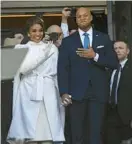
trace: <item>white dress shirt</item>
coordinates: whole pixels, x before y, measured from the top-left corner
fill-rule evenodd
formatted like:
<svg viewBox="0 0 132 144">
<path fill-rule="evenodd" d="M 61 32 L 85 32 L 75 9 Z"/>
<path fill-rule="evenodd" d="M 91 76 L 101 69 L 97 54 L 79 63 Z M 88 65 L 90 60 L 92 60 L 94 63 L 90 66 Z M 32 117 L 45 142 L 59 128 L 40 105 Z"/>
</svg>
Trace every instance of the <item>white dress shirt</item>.
<svg viewBox="0 0 132 144">
<path fill-rule="evenodd" d="M 128 59 L 126 57 L 126 59 L 120 62 L 121 66 L 121 68 L 118 75 L 117 85 L 116 92 L 117 93 L 119 83 L 121 74 L 121 71 L 123 68 Z M 111 77 L 110 88 L 110 94 L 111 96 L 113 82 L 114 78 L 114 76 L 117 70 L 114 70 Z M 117 95 L 115 99 L 116 103 L 117 105 Z"/>
<path fill-rule="evenodd" d="M 92 47 L 93 35 L 93 31 L 92 27 L 86 32 L 85 32 L 80 29 L 78 29 L 81 40 L 81 41 L 84 47 L 84 36 L 85 38 L 84 33 L 87 33 L 90 41 L 90 47 Z"/>
<path fill-rule="evenodd" d="M 78 30 L 83 47 L 84 45 L 84 36 L 85 38 L 84 33 L 87 33 L 89 37 L 90 43 L 90 47 L 92 47 L 93 37 L 93 28 L 92 27 L 86 32 L 85 32 L 80 29 L 78 29 Z M 97 52 L 95 58 L 94 56 L 94 61 L 96 61 L 97 63 L 99 56 L 99 54 Z"/>
<path fill-rule="evenodd" d="M 69 36 L 69 31 L 68 24 L 66 23 L 61 23 L 61 27 L 64 37 L 64 38 L 68 36 Z"/>
</svg>

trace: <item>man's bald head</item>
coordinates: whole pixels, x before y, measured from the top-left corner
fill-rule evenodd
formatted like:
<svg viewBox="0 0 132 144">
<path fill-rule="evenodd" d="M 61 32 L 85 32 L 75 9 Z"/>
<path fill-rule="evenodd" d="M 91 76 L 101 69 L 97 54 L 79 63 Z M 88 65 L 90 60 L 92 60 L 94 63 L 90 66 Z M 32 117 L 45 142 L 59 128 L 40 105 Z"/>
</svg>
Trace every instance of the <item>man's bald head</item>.
<svg viewBox="0 0 132 144">
<path fill-rule="evenodd" d="M 81 7 L 77 9 L 76 15 L 81 12 L 85 12 L 83 11 L 87 12 L 90 16 L 91 14 L 91 10 L 89 8 L 85 7 Z"/>
<path fill-rule="evenodd" d="M 56 47 L 59 47 L 61 44 L 63 37 L 63 33 L 61 28 L 57 25 L 52 25 L 47 29 L 47 33 L 51 34 L 52 33 L 57 33 L 58 36 L 56 37 L 58 38 L 55 42 L 54 40 L 54 45 L 55 43 Z"/>
<path fill-rule="evenodd" d="M 93 19 L 91 12 L 89 8 L 82 7 L 78 9 L 76 13 L 76 21 L 78 25 L 78 27 L 84 31 L 86 31 L 91 27 L 91 23 Z"/>
<path fill-rule="evenodd" d="M 62 32 L 61 28 L 57 25 L 51 25 L 47 30 L 48 33 L 54 33 L 52 32 L 58 33 L 62 33 Z"/>
</svg>

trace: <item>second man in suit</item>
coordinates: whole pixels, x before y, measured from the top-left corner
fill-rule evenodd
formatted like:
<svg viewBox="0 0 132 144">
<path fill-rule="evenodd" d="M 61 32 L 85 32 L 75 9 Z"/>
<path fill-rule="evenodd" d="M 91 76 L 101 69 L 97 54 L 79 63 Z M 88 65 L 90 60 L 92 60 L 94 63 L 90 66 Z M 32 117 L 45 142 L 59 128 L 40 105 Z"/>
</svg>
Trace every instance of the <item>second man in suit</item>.
<svg viewBox="0 0 132 144">
<path fill-rule="evenodd" d="M 129 57 L 130 50 L 128 46 L 125 42 L 121 41 L 118 41 L 114 43 L 114 48 L 117 54 L 119 61 L 119 71 L 118 69 L 113 71 L 111 76 L 110 91 L 110 100 L 108 105 L 107 114 L 106 125 L 105 136 L 106 144 L 121 144 L 122 141 L 125 140 L 132 138 L 132 84 L 132 64 Z"/>
</svg>

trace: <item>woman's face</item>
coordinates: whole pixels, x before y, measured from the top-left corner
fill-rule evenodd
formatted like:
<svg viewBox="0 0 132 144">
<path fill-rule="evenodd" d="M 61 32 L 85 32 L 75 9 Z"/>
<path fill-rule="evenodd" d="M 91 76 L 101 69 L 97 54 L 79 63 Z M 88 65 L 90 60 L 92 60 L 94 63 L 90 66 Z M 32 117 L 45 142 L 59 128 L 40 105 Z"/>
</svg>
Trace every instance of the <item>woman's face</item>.
<svg viewBox="0 0 132 144">
<path fill-rule="evenodd" d="M 41 41 L 43 37 L 43 33 L 44 34 L 42 26 L 39 24 L 34 24 L 34 25 L 30 27 L 28 35 L 29 36 L 31 41 L 33 41 L 37 43 Z"/>
</svg>

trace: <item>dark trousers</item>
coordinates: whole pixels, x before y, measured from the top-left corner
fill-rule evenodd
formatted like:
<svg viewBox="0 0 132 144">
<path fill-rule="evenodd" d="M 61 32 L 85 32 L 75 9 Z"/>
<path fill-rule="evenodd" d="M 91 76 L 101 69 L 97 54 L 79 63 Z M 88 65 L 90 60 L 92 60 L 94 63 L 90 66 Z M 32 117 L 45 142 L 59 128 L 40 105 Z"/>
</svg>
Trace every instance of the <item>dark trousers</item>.
<svg viewBox="0 0 132 144">
<path fill-rule="evenodd" d="M 70 144 L 102 144 L 102 132 L 103 124 L 105 109 L 105 105 L 104 103 L 100 103 L 95 100 L 91 100 L 75 101 L 73 99 L 72 105 L 68 106 L 67 108 L 68 114 L 69 112 L 69 117 L 67 117 L 69 121 L 67 121 L 68 123 L 69 129 L 69 136 L 71 139 L 71 143 L 69 139 L 68 138 L 68 142 L 70 142 Z"/>
<path fill-rule="evenodd" d="M 107 111 L 107 115 L 105 125 L 105 135 L 104 133 L 105 144 L 121 144 L 122 139 L 123 140 L 126 140 L 132 137 L 132 129 L 130 128 L 130 124 L 126 125 L 122 122 L 122 118 L 121 120 L 119 113 L 118 115 L 118 111 L 117 106 L 112 106 L 108 105 Z"/>
</svg>

